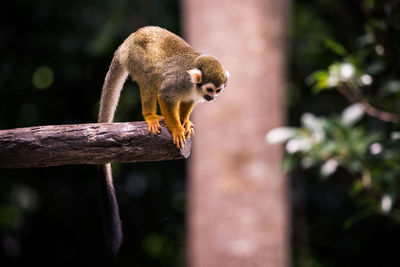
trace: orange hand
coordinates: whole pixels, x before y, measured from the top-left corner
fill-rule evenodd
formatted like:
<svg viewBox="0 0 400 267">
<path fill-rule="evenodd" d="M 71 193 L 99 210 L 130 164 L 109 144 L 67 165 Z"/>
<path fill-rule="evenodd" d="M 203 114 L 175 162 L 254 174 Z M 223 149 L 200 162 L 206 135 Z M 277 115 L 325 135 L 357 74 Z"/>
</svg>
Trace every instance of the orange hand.
<svg viewBox="0 0 400 267">
<path fill-rule="evenodd" d="M 191 135 L 194 135 L 194 125 L 190 120 L 186 120 L 183 122 L 183 126 L 185 130 L 185 137 L 186 139 L 190 138 Z"/>
<path fill-rule="evenodd" d="M 164 119 L 164 117 L 157 115 L 149 115 L 145 117 L 145 120 L 148 126 L 148 131 L 154 135 L 159 134 L 160 132 L 160 126 L 161 128 L 159 121 Z"/>
</svg>

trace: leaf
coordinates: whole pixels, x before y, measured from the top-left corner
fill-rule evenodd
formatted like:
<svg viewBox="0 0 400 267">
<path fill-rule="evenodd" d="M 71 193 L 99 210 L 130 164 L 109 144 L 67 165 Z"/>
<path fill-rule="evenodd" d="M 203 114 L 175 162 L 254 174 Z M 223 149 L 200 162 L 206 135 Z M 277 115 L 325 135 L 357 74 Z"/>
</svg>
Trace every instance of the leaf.
<svg viewBox="0 0 400 267">
<path fill-rule="evenodd" d="M 391 80 L 387 82 L 382 86 L 382 91 L 387 94 L 395 94 L 400 92 L 400 80 Z"/>
<path fill-rule="evenodd" d="M 338 165 L 339 167 L 339 162 L 335 159 L 330 159 L 324 163 L 321 167 L 320 170 L 320 174 L 325 178 L 332 175 L 332 174 L 336 172 Z"/>
<path fill-rule="evenodd" d="M 297 156 L 290 155 L 286 155 L 283 159 L 281 164 L 283 171 L 287 172 L 294 169 L 297 165 L 298 165 L 299 161 Z"/>
<path fill-rule="evenodd" d="M 375 75 L 380 73 L 384 71 L 386 67 L 386 63 L 382 61 L 375 61 L 368 65 L 365 71 L 365 73 L 367 73 L 371 75 Z"/>
<path fill-rule="evenodd" d="M 293 127 L 278 127 L 273 129 L 268 132 L 265 138 L 268 143 L 273 144 L 285 142 L 294 137 L 297 136 L 298 132 L 298 129 Z"/>
<path fill-rule="evenodd" d="M 343 224 L 343 229 L 348 230 L 357 223 L 375 214 L 374 210 L 372 209 L 368 209 L 368 208 L 364 210 L 356 213 L 352 216 L 346 219 Z"/>
<path fill-rule="evenodd" d="M 328 83 L 328 72 L 324 70 L 318 70 L 309 75 L 306 79 L 306 81 L 305 81 L 308 86 L 312 86 L 313 85 L 312 89 L 314 93 L 317 93 L 322 90 L 326 89 L 330 89 L 330 87 Z"/>
<path fill-rule="evenodd" d="M 293 154 L 299 152 L 307 152 L 311 150 L 313 145 L 311 140 L 309 138 L 303 137 L 299 137 L 301 138 L 294 138 L 288 141 L 285 147 L 286 152 L 290 154 Z"/>
<path fill-rule="evenodd" d="M 348 53 L 345 47 L 337 42 L 331 38 L 324 39 L 326 47 L 328 48 L 337 54 L 341 56 L 345 56 Z"/>
<path fill-rule="evenodd" d="M 316 132 L 318 133 L 323 132 L 323 124 L 322 119 L 319 118 L 313 114 L 308 112 L 307 112 L 301 115 L 301 122 L 302 126 L 303 126 L 309 130 L 314 133 Z"/>
<path fill-rule="evenodd" d="M 355 103 L 344 109 L 341 115 L 341 118 L 344 125 L 350 126 L 354 125 L 361 120 L 364 114 L 364 108 L 363 104 L 359 103 Z"/>
</svg>

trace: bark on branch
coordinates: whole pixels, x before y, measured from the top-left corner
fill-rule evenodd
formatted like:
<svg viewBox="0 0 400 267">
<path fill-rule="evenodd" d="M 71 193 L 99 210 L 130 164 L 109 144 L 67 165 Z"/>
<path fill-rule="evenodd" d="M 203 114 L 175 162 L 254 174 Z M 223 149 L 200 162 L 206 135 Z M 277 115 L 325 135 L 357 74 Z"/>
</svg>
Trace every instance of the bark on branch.
<svg viewBox="0 0 400 267">
<path fill-rule="evenodd" d="M 102 123 L 32 127 L 7 130 L 0 130 L 0 168 L 15 168 L 40 167 L 75 164 L 102 164 L 111 162 L 137 162 L 170 160 L 186 158 L 190 155 L 191 140 L 187 140 L 183 149 L 178 150 L 172 142 L 172 138 L 165 124 L 162 124 L 161 133 L 155 136 L 148 133 L 146 122 L 129 122 L 127 123 Z"/>
</svg>

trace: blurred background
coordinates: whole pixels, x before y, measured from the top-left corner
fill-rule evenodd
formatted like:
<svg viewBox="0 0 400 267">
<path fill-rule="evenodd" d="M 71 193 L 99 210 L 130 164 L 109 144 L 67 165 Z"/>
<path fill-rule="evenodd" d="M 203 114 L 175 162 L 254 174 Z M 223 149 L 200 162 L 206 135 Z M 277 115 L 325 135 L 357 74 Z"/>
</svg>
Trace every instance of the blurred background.
<svg viewBox="0 0 400 267">
<path fill-rule="evenodd" d="M 290 200 L 290 266 L 400 266 L 400 260 L 397 255 L 400 232 L 399 186 L 400 170 L 400 0 L 292 0 L 287 26 L 286 77 L 286 126 L 265 132 L 268 143 L 282 143 L 285 151 L 281 167 L 288 176 L 289 186 L 286 197 Z M 181 3 L 177 0 L 28 1 L 30 0 L 5 1 L 0 10 L 0 130 L 32 126 L 96 122 L 102 84 L 114 51 L 129 34 L 146 25 L 158 25 L 182 36 L 182 21 Z M 106 267 L 111 264 L 102 233 L 99 183 L 95 166 L 80 165 L 45 168 L 0 170 L 0 257 L 2 266 L 20 266 L 32 263 L 62 266 L 80 263 Z M 120 254 L 114 263 L 118 266 L 186 266 L 186 214 L 187 189 L 186 160 L 168 162 L 113 165 L 117 193 L 125 237 Z M 142 120 L 138 87 L 128 79 L 123 90 L 115 121 Z"/>
</svg>

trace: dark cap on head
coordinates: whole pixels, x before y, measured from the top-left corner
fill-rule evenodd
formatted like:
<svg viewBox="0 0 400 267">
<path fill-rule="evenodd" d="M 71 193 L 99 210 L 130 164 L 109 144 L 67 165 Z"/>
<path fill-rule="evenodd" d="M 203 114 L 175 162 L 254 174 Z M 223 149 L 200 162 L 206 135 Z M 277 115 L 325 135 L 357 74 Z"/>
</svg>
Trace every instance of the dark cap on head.
<svg viewBox="0 0 400 267">
<path fill-rule="evenodd" d="M 195 67 L 201 71 L 202 73 L 202 83 L 213 83 L 216 87 L 220 86 L 225 83 L 226 83 L 227 79 L 225 71 L 222 65 L 219 61 L 219 60 L 212 56 L 204 55 L 200 55 L 202 56 L 197 57 L 195 61 Z"/>
</svg>

